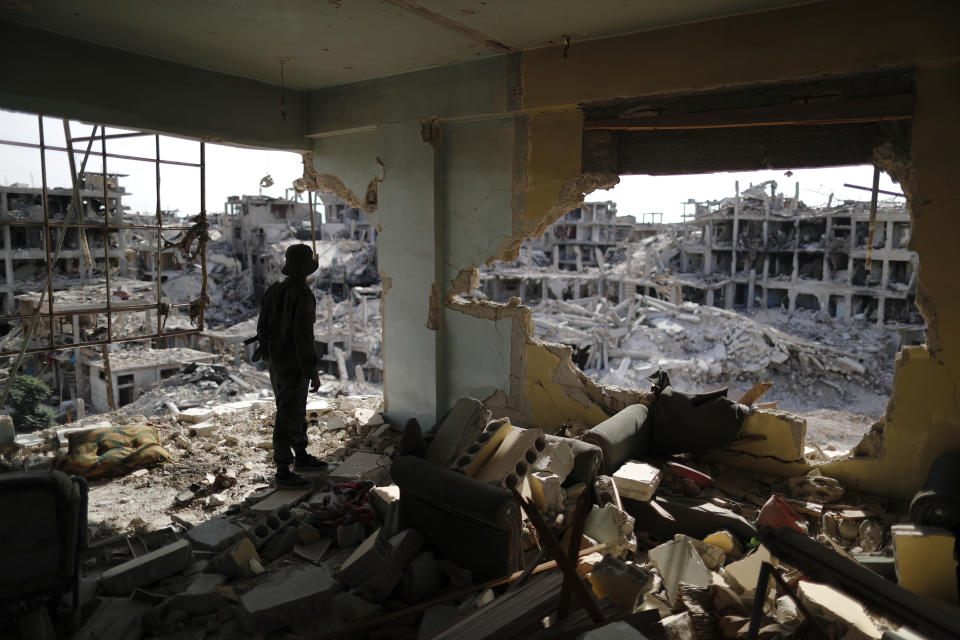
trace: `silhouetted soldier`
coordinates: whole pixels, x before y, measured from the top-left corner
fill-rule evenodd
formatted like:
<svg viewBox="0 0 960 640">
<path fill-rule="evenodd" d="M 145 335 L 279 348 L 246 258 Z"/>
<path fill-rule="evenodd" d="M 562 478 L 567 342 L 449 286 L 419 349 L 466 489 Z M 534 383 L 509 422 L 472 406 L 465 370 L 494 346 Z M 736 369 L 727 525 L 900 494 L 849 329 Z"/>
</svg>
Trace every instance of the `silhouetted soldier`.
<svg viewBox="0 0 960 640">
<path fill-rule="evenodd" d="M 300 487 L 309 485 L 311 481 L 289 470 L 292 461 L 295 471 L 317 470 L 326 468 L 326 463 L 307 453 L 306 403 L 308 383 L 312 383 L 311 391 L 318 391 L 320 384 L 313 330 L 316 313 L 316 300 L 305 279 L 318 269 L 318 264 L 309 245 L 297 244 L 287 248 L 282 272 L 287 278 L 270 286 L 263 297 L 257 330 L 261 356 L 269 361 L 269 373 L 276 400 L 276 415 L 273 430 L 273 446 L 277 487 Z"/>
</svg>

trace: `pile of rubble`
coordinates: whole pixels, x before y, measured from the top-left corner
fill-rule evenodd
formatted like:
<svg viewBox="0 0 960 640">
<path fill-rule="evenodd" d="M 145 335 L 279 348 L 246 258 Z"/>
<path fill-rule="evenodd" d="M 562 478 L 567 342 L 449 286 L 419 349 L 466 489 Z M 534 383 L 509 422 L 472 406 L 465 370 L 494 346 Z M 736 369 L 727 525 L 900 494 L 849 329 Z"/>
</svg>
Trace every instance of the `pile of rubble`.
<svg viewBox="0 0 960 640">
<path fill-rule="evenodd" d="M 641 389 L 648 375 L 664 367 L 679 386 L 697 391 L 720 386 L 731 386 L 735 395 L 748 389 L 757 378 L 776 382 L 784 406 L 797 411 L 825 408 L 880 414 L 892 387 L 892 373 L 889 366 L 890 345 L 881 332 L 862 329 L 844 339 L 834 336 L 836 347 L 821 339 L 831 332 L 825 328 L 815 333 L 817 324 L 808 318 L 781 319 L 784 329 L 772 325 L 773 311 L 753 319 L 733 311 L 687 302 L 678 304 L 639 294 L 616 305 L 602 296 L 567 301 L 551 299 L 542 301 L 534 309 L 534 321 L 538 338 L 572 345 L 580 356 L 582 370 L 602 383 Z M 802 327 L 816 340 L 799 337 L 792 329 Z"/>
<path fill-rule="evenodd" d="M 682 640 L 747 637 L 752 621 L 761 638 L 801 638 L 813 627 L 833 638 L 879 638 L 884 630 L 896 629 L 907 614 L 865 608 L 855 587 L 825 584 L 799 551 L 812 544 L 839 571 L 864 571 L 885 584 L 874 590 L 900 589 L 862 566 L 916 590 L 948 582 L 921 578 L 915 553 L 934 555 L 942 533 L 905 523 L 888 500 L 855 493 L 816 470 L 792 479 L 748 474 L 697 454 L 658 455 L 665 437 L 657 432 L 656 406 L 634 405 L 573 440 L 498 419 L 479 401 L 464 397 L 426 433 L 413 419 L 400 431 L 384 421 L 377 398 L 342 397 L 312 401 L 306 410 L 312 446 L 330 467 L 310 474 L 311 488 L 281 491 L 268 486 L 271 405 L 265 404 L 186 410 L 153 422 L 176 461 L 91 488 L 91 527 L 99 527 L 106 512 L 149 496 L 150 485 L 167 484 L 162 503 L 167 520 L 139 521 L 135 535 L 98 530 L 84 556 L 81 595 L 83 625 L 75 638 L 197 637 L 374 638 L 668 638 Z M 756 409 L 725 402 L 730 416 L 758 415 Z M 259 452 L 259 461 L 239 463 L 238 451 Z M 952 591 L 927 594 L 957 601 L 955 575 Z M 937 615 L 954 620 L 958 614 L 945 609 Z M 902 588 L 905 610 L 915 605 Z M 956 569 L 945 563 L 939 574 Z"/>
</svg>

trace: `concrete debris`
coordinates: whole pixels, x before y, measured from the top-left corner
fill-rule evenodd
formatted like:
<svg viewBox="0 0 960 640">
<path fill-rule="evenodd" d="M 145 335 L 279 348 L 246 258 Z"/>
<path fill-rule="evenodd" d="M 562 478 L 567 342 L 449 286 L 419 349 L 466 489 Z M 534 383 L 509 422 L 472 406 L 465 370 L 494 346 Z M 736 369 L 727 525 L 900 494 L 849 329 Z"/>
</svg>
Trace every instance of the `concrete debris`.
<svg viewBox="0 0 960 640">
<path fill-rule="evenodd" d="M 634 461 L 628 461 L 614 473 L 613 478 L 620 495 L 624 497 L 645 502 L 650 500 L 656 492 L 662 477 L 661 470 L 652 465 Z"/>
<path fill-rule="evenodd" d="M 441 420 L 433 433 L 433 438 L 427 449 L 426 458 L 429 462 L 444 467 L 448 467 L 454 464 L 460 454 L 472 444 L 483 431 L 490 419 L 492 414 L 480 401 L 472 398 L 461 398 L 454 406 Z"/>
<path fill-rule="evenodd" d="M 135 558 L 105 571 L 101 578 L 101 586 L 107 594 L 114 596 L 127 595 L 137 588 L 157 581 L 180 572 L 192 562 L 192 548 L 188 541 L 182 540 Z"/>
<path fill-rule="evenodd" d="M 819 469 L 815 468 L 806 475 L 789 479 L 790 497 L 795 498 L 808 499 L 828 503 L 838 503 L 846 492 L 838 480 L 823 476 Z"/>
<path fill-rule="evenodd" d="M 638 565 L 621 560 L 608 554 L 599 562 L 592 566 L 589 579 L 594 592 L 598 598 L 605 598 L 613 602 L 633 608 L 654 585 L 654 576 L 652 572 Z"/>
<path fill-rule="evenodd" d="M 324 567 L 316 567 L 298 571 L 275 581 L 257 586 L 243 595 L 240 599 L 241 618 L 245 627 L 249 632 L 270 630 L 287 626 L 317 614 L 325 607 L 340 590 L 340 586 Z"/>
<path fill-rule="evenodd" d="M 703 562 L 690 538 L 683 537 L 658 546 L 649 552 L 650 560 L 654 563 L 663 579 L 668 604 L 674 603 L 681 583 L 705 587 L 710 585 L 712 581 L 712 575 Z"/>
</svg>

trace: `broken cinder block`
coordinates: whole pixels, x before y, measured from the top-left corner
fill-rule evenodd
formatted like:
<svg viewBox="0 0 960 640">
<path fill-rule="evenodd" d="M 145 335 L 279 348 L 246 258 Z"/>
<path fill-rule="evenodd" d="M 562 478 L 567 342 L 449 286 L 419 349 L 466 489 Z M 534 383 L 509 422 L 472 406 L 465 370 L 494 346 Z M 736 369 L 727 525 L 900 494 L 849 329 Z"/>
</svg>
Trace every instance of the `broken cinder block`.
<svg viewBox="0 0 960 640">
<path fill-rule="evenodd" d="M 589 577 L 594 592 L 598 598 L 606 598 L 612 602 L 633 608 L 638 599 L 650 591 L 655 582 L 653 573 L 636 564 L 632 563 L 607 555 L 598 563 L 594 565 Z"/>
<path fill-rule="evenodd" d="M 422 546 L 424 541 L 422 535 L 414 529 L 407 529 L 391 537 L 388 542 L 389 551 L 385 562 L 381 568 L 377 571 L 358 588 L 358 593 L 374 602 L 380 602 L 386 599 L 396 588 L 402 579 L 404 570 Z"/>
<path fill-rule="evenodd" d="M 649 552 L 650 559 L 655 565 L 661 574 L 669 605 L 675 602 L 680 583 L 684 583 L 700 587 L 708 587 L 712 581 L 711 573 L 704 564 L 699 554 L 689 538 L 684 537 L 657 546 Z"/>
<path fill-rule="evenodd" d="M 507 436 L 511 433 L 512 427 L 507 418 L 492 421 L 487 424 L 483 432 L 478 435 L 475 441 L 466 448 L 463 453 L 455 462 L 455 467 L 464 474 L 472 476 L 483 466 L 496 451 Z"/>
<path fill-rule="evenodd" d="M 519 487 L 521 481 L 528 473 L 532 464 L 547 445 L 542 430 L 538 429 L 523 429 L 512 426 L 512 430 L 485 464 L 479 468 L 473 477 L 479 481 L 486 483 L 499 485 L 509 489 Z"/>
<path fill-rule="evenodd" d="M 562 512 L 564 507 L 565 492 L 561 486 L 562 480 L 559 476 L 548 472 L 538 471 L 527 476 L 532 498 L 539 512 Z"/>
<path fill-rule="evenodd" d="M 612 555 L 623 557 L 629 551 L 635 552 L 637 548 L 637 542 L 634 532 L 635 519 L 625 512 L 608 503 L 602 507 L 594 505 L 587 517 L 584 528 L 584 535 L 594 540 L 607 544 L 606 552 Z"/>
<path fill-rule="evenodd" d="M 457 460 L 458 456 L 470 446 L 483 431 L 493 414 L 478 400 L 471 398 L 461 398 L 443 418 L 440 424 L 435 430 L 433 439 L 427 449 L 426 456 L 427 461 L 448 469 Z"/>
<path fill-rule="evenodd" d="M 101 578 L 101 586 L 108 595 L 119 596 L 128 594 L 138 587 L 152 583 L 180 572 L 192 563 L 192 548 L 188 540 L 181 540 L 133 559 L 105 571 Z"/>
<path fill-rule="evenodd" d="M 320 614 L 340 589 L 339 585 L 324 567 L 314 567 L 290 575 L 286 574 L 276 581 L 256 586 L 240 598 L 241 621 L 248 632 L 266 631 L 290 625 L 297 622 Z"/>
<path fill-rule="evenodd" d="M 330 473 L 330 481 L 335 484 L 344 483 L 354 483 L 362 481 L 380 482 L 387 478 L 391 461 L 388 457 L 370 453 L 356 452 L 350 456 Z"/>
<path fill-rule="evenodd" d="M 335 575 L 338 580 L 351 587 L 357 587 L 369 578 L 382 567 L 391 551 L 390 544 L 381 534 L 382 530 L 378 529 L 369 536 L 360 545 L 344 562 Z"/>
<path fill-rule="evenodd" d="M 244 529 L 225 517 L 216 517 L 195 526 L 186 532 L 186 538 L 198 549 L 218 552 L 225 549 L 245 535 Z"/>
</svg>

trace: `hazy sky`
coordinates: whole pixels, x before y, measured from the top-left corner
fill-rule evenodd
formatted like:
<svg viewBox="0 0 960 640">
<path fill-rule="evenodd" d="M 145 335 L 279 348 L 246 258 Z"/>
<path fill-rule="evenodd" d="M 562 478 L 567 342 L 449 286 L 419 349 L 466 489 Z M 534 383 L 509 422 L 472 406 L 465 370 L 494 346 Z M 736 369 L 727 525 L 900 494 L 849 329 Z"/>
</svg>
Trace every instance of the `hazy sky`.
<svg viewBox="0 0 960 640">
<path fill-rule="evenodd" d="M 614 190 L 593 192 L 587 200 L 615 200 L 620 214 L 641 216 L 643 212 L 663 212 L 665 222 L 679 221 L 686 200 L 716 200 L 733 194 L 738 180 L 741 189 L 770 179 L 777 180 L 779 190 L 791 195 L 799 181 L 801 199 L 810 206 L 824 204 L 832 192 L 835 199 L 869 199 L 869 193 L 842 187 L 845 182 L 869 187 L 872 181 L 872 166 L 836 168 L 795 170 L 789 178 L 784 171 L 761 171 L 666 177 L 624 176 Z M 275 186 L 261 190 L 263 194 L 280 197 L 302 173 L 301 157 L 297 153 L 244 149 L 212 144 L 206 144 L 207 185 L 206 204 L 208 211 L 221 211 L 228 195 L 258 194 L 260 178 L 270 174 Z M 200 208 L 199 172 L 196 168 L 161 165 L 161 207 L 193 216 Z M 131 195 L 123 201 L 134 212 L 154 213 L 156 208 L 155 165 L 151 162 L 108 159 L 107 172 L 130 174 L 120 181 Z M 0 184 L 25 183 L 36 186 L 42 184 L 39 150 L 0 145 Z M 0 139 L 35 143 L 39 141 L 37 116 L 0 110 Z M 156 139 L 148 137 L 107 140 L 108 152 L 154 159 Z M 161 135 L 161 158 L 192 162 L 199 162 L 199 143 Z M 69 166 L 66 153 L 49 151 L 47 155 L 47 182 L 50 187 L 70 185 Z M 44 118 L 45 142 L 49 145 L 65 147 L 63 124 L 58 118 Z M 71 124 L 72 137 L 89 136 L 91 126 L 75 122 Z M 881 177 L 881 190 L 901 191 L 884 173 Z M 101 171 L 100 157 L 90 156 L 87 171 Z M 85 142 L 77 142 L 74 147 L 82 153 L 77 155 L 78 168 Z M 92 149 L 99 151 L 101 142 L 97 139 Z M 108 133 L 121 132 L 108 128 Z"/>
</svg>

